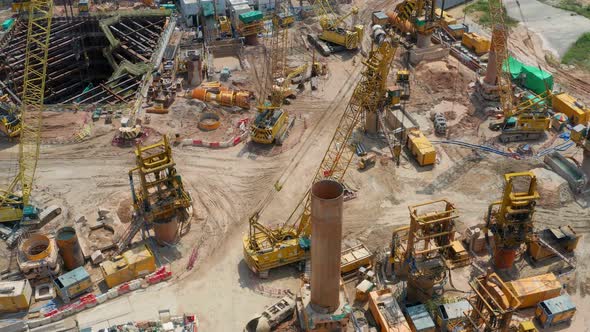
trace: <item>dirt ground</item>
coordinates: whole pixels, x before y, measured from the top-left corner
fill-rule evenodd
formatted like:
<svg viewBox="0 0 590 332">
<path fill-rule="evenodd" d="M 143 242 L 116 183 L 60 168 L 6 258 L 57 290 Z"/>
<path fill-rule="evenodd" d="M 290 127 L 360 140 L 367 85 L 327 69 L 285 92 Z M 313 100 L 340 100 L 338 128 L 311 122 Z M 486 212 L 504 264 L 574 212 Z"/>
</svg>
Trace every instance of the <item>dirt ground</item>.
<svg viewBox="0 0 590 332">
<path fill-rule="evenodd" d="M 168 282 L 142 290 L 77 315 L 81 327 L 100 327 L 130 320 L 155 318 L 159 309 L 198 313 L 203 331 L 241 331 L 248 320 L 276 300 L 272 291 L 288 289 L 295 293 L 300 285 L 300 272 L 293 266 L 272 271 L 269 279 L 262 280 L 252 275 L 242 259 L 242 239 L 248 230 L 248 217 L 262 207 L 261 221 L 268 225 L 280 224 L 295 207 L 308 188 L 362 69 L 360 52 L 355 57 L 343 54 L 321 59 L 328 65 L 329 76 L 322 78 L 318 91 L 311 91 L 308 84 L 286 108 L 297 121 L 283 147 L 266 147 L 247 142 L 231 148 L 215 150 L 180 145 L 173 148 L 177 169 L 193 199 L 194 214 L 189 232 L 174 246 L 156 250 L 159 262 L 171 264 L 174 277 Z M 361 172 L 351 165 L 344 182 L 359 195 L 344 205 L 344 246 L 362 243 L 379 253 L 389 246 L 392 230 L 409 222 L 408 205 L 444 198 L 454 203 L 461 213 L 459 229 L 482 223 L 489 204 L 501 197 L 503 173 L 535 169 L 541 181 L 547 182 L 539 188 L 542 198 L 535 215 L 537 228 L 570 224 L 584 237 L 577 252 L 578 268 L 568 281 L 568 289 L 578 307 L 578 313 L 568 331 L 583 331 L 588 324 L 584 311 L 590 310 L 590 287 L 588 255 L 590 224 L 589 199 L 575 198 L 552 173 L 546 171 L 541 159 L 516 160 L 443 144 L 435 144 L 438 156 L 435 167 L 420 167 L 406 153 L 399 168 L 392 161 Z M 121 216 L 129 214 L 130 190 L 127 173 L 134 165 L 133 149 L 111 146 L 115 128 L 102 127 L 85 140 L 74 144 L 43 144 L 34 189 L 36 202 L 41 206 L 59 204 L 66 211 L 43 230 L 50 233 L 62 225 L 70 225 L 81 215 L 95 219 L 99 206 Z M 471 101 L 472 85 L 476 75 L 453 58 L 422 64 L 412 69 L 412 95 L 408 108 L 431 140 L 442 140 L 434 135 L 430 115 L 433 110 L 445 113 L 449 120 L 448 139 L 459 139 L 478 144 L 487 142 L 484 121 Z M 213 132 L 202 132 L 196 127 L 203 104 L 178 98 L 168 115 L 152 115 L 150 126 L 154 131 L 152 141 L 163 134 L 172 136 L 179 132 L 183 137 L 222 140 L 233 135 L 237 120 L 254 115 L 255 109 L 233 113 L 212 103 L 206 107 L 222 116 L 222 127 Z M 580 83 L 587 77 L 575 71 L 550 67 L 558 84 L 588 97 L 588 86 Z M 511 49 L 533 61 L 546 61 L 535 38 L 530 43 L 514 41 L 514 33 Z M 0 168 L 16 172 L 16 145 L 3 142 L 0 146 Z M 469 266 L 453 273 L 454 284 L 461 291 L 468 291 L 467 281 L 473 270 Z M 366 18 L 372 10 L 391 7 L 394 1 L 370 1 L 362 5 L 361 14 Z M 292 40 L 295 62 L 311 57 L 302 41 Z M 365 145 L 386 155 L 388 151 L 383 141 L 365 138 Z M 68 115 L 62 119 L 62 127 L 52 128 L 51 133 L 61 132 L 67 136 L 74 120 Z M 236 70 L 234 79 L 240 81 L 258 64 L 250 57 L 252 67 Z M 550 134 L 544 141 L 534 144 L 535 149 L 561 142 Z M 0 247 L 0 271 L 8 265 L 8 250 Z M 198 253 L 193 270 L 186 269 L 192 252 Z M 243 88 L 256 91 L 256 82 L 241 83 Z M 581 152 L 572 148 L 565 153 L 581 159 Z M 305 29 L 300 22 L 294 31 Z M 282 187 L 282 191 L 275 191 L 275 183 Z M 488 257 L 481 259 L 485 267 Z"/>
</svg>

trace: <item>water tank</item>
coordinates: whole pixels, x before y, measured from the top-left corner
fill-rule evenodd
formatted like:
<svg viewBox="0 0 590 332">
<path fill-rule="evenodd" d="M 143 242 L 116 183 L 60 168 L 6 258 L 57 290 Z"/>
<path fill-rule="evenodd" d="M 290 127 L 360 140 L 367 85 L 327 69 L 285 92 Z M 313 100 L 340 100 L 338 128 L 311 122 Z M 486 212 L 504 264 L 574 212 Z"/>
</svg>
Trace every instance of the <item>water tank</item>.
<svg viewBox="0 0 590 332">
<path fill-rule="evenodd" d="M 56 240 L 59 252 L 64 262 L 65 268 L 68 270 L 72 270 L 76 268 L 84 265 L 84 258 L 77 236 L 75 229 L 72 227 L 64 227 L 59 229 L 57 233 Z"/>
</svg>

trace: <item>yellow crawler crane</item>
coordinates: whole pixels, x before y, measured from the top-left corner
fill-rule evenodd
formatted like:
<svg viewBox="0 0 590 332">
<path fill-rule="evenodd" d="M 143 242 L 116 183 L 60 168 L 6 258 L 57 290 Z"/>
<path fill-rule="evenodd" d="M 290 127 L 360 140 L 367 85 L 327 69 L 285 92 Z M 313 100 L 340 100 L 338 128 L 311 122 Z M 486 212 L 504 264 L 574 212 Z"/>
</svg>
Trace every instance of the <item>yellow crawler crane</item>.
<svg viewBox="0 0 590 332">
<path fill-rule="evenodd" d="M 502 122 L 496 123 L 490 123 L 489 128 L 493 130 L 501 130 L 500 141 L 506 143 L 516 141 L 538 139 L 549 128 L 550 122 L 550 118 L 547 111 L 539 108 L 544 103 L 548 103 L 551 99 L 552 95 L 551 90 L 535 98 L 534 106 L 529 102 L 517 104 L 514 99 L 509 67 L 507 42 L 508 38 L 508 28 L 505 23 L 503 6 L 501 0 L 489 0 L 489 6 L 490 16 L 493 28 L 492 35 L 492 49 L 495 53 L 495 67 L 497 75 L 497 83 L 500 106 L 504 114 L 504 118 Z"/>
<path fill-rule="evenodd" d="M 350 12 L 342 16 L 337 15 L 332 8 L 328 0 L 314 0 L 313 7 L 315 13 L 319 18 L 322 32 L 319 36 L 309 35 L 308 38 L 319 50 L 322 55 L 327 56 L 338 49 L 333 48 L 335 46 L 349 50 L 354 50 L 360 47 L 364 30 L 364 25 L 355 25 L 351 28 L 343 27 L 343 23 L 348 17 L 358 15 L 358 7 L 353 7 Z M 320 40 L 330 44 L 324 45 Z"/>
<path fill-rule="evenodd" d="M 50 32 L 53 10 L 53 0 L 30 0 L 28 8 L 28 27 L 26 45 L 25 62 L 22 99 L 22 103 L 20 107 L 20 122 L 14 130 L 20 132 L 19 157 L 19 171 L 6 190 L 0 190 L 0 222 L 15 221 L 24 221 L 38 219 L 38 210 L 30 204 L 30 199 L 39 153 L 42 122 L 42 115 L 45 87 Z"/>
<path fill-rule="evenodd" d="M 311 183 L 327 178 L 342 182 L 354 154 L 354 150 L 350 148 L 348 141 L 365 112 L 376 112 L 384 105 L 386 98 L 386 82 L 398 45 L 398 40 L 387 37 L 384 31 L 380 29 L 380 33 L 374 33 L 374 40 L 368 59 L 363 62 L 365 68 L 362 74 L 361 80 L 357 83 L 350 100 L 341 118 L 327 150 Z M 259 222 L 259 216 L 262 209 L 255 213 L 249 220 L 249 233 L 243 238 L 244 258 L 248 266 L 262 277 L 267 276 L 270 269 L 305 260 L 309 249 L 311 232 L 310 215 L 310 192 L 308 191 L 283 225 L 277 228 L 269 228 Z M 301 214 L 297 214 L 300 208 L 304 208 Z"/>
<path fill-rule="evenodd" d="M 262 90 L 259 94 L 258 99 L 258 113 L 254 119 L 251 126 L 250 135 L 253 142 L 264 144 L 281 144 L 289 128 L 290 124 L 288 112 L 281 108 L 284 99 L 282 89 L 273 89 L 273 84 L 276 78 L 283 77 L 285 68 L 286 58 L 288 47 L 288 29 L 280 25 L 280 14 L 284 10 L 279 1 L 275 5 L 275 12 L 272 19 L 273 26 L 269 56 L 269 60 L 263 74 Z M 289 85 L 290 78 L 284 82 Z M 270 94 L 270 102 L 266 100 Z"/>
</svg>

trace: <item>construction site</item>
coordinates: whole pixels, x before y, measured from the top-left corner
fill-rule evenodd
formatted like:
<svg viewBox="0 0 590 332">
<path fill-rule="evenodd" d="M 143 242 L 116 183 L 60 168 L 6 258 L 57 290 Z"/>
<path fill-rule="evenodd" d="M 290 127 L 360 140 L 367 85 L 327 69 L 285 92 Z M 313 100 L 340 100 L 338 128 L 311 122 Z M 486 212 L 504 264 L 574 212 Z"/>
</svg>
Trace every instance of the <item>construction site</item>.
<svg viewBox="0 0 590 332">
<path fill-rule="evenodd" d="M 536 0 L 439 1 L 431 0 L 187 0 L 170 1 L 14 0 L 0 2 L 0 255 L 0 332 L 41 331 L 231 331 L 477 332 L 589 331 L 590 279 L 590 70 L 560 63 L 570 13 L 548 14 L 539 24 Z M 486 3 L 480 11 L 467 10 L 471 3 Z"/>
</svg>

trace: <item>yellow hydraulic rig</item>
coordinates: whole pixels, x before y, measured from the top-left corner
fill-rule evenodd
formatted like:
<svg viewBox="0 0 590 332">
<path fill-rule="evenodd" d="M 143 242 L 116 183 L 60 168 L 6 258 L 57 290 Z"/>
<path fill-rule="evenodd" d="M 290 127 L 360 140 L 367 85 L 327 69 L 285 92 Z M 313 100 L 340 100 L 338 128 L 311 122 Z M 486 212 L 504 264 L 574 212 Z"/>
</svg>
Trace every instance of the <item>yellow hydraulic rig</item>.
<svg viewBox="0 0 590 332">
<path fill-rule="evenodd" d="M 349 139 L 360 121 L 363 112 L 374 112 L 382 106 L 386 97 L 386 83 L 398 45 L 398 40 L 393 40 L 380 33 L 373 44 L 368 58 L 364 63 L 365 69 L 338 124 L 335 133 L 315 175 L 312 183 L 328 178 L 341 182 L 354 154 L 354 150 L 349 145 Z M 309 190 L 283 225 L 272 229 L 263 225 L 259 221 L 259 216 L 262 209 L 255 213 L 249 220 L 249 233 L 243 238 L 244 258 L 248 266 L 262 277 L 266 276 L 270 269 L 305 260 L 309 248 L 311 232 L 310 215 L 310 195 Z M 302 214 L 296 214 L 303 208 Z"/>
<path fill-rule="evenodd" d="M 313 4 L 313 8 L 316 15 L 319 19 L 322 30 L 320 36 L 309 35 L 308 38 L 319 50 L 322 55 L 327 56 L 331 53 L 337 50 L 343 48 L 347 50 L 355 50 L 361 46 L 362 38 L 364 31 L 364 25 L 354 25 L 350 28 L 343 27 L 344 21 L 349 17 L 358 15 L 358 7 L 353 7 L 350 12 L 343 16 L 339 16 L 335 13 L 328 0 L 315 0 Z M 320 40 L 327 42 L 328 44 L 323 44 Z"/>
<path fill-rule="evenodd" d="M 393 233 L 389 261 L 389 267 L 393 267 L 396 276 L 408 282 L 407 293 L 408 301 L 412 302 L 419 301 L 424 302 L 432 298 L 435 293 L 435 287 L 440 287 L 444 282 L 448 268 L 468 265 L 470 261 L 467 253 L 464 249 L 453 252 L 459 241 L 454 241 L 455 231 L 455 223 L 459 215 L 457 210 L 451 202 L 444 200 L 433 201 L 408 207 L 410 214 L 410 225 L 396 229 Z"/>
<path fill-rule="evenodd" d="M 285 9 L 278 0 L 275 5 L 275 11 L 272 18 L 273 27 L 268 54 L 269 61 L 263 71 L 263 77 L 262 88 L 259 94 L 257 107 L 258 113 L 251 126 L 251 138 L 254 142 L 264 144 L 281 144 L 290 126 L 289 116 L 287 111 L 282 108 L 284 98 L 282 89 L 273 89 L 274 82 L 277 78 L 284 77 L 286 62 L 286 57 L 288 50 L 288 28 L 280 25 L 280 15 Z M 286 79 L 284 84 L 289 84 L 290 79 Z M 270 95 L 270 102 L 266 99 Z"/>
<path fill-rule="evenodd" d="M 504 115 L 503 121 L 498 123 L 490 123 L 489 127 L 493 130 L 501 130 L 500 140 L 505 143 L 514 141 L 531 140 L 538 139 L 549 128 L 550 122 L 550 117 L 544 107 L 538 108 L 544 103 L 548 103 L 551 99 L 552 93 L 549 91 L 535 98 L 534 106 L 527 102 L 517 104 L 514 99 L 514 94 L 511 81 L 510 72 L 507 42 L 508 38 L 508 28 L 505 23 L 504 18 L 504 8 L 501 0 L 488 0 L 491 21 L 493 29 L 492 44 L 491 46 L 496 55 L 495 57 L 496 61 L 495 66 L 497 77 L 497 89 L 500 101 L 500 106 Z"/>
<path fill-rule="evenodd" d="M 497 274 L 493 273 L 489 270 L 486 274 L 475 278 L 469 283 L 472 292 L 468 299 L 472 309 L 466 313 L 467 320 L 456 330 L 474 332 L 478 331 L 501 332 L 512 331 L 510 326 L 512 319 L 513 313 L 520 304 L 518 298 Z"/>
<path fill-rule="evenodd" d="M 524 172 L 520 173 L 509 173 L 504 175 L 505 185 L 502 200 L 494 202 L 489 206 L 486 219 L 486 228 L 492 231 L 494 242 L 494 259 L 496 267 L 501 268 L 509 268 L 513 263 L 516 253 L 521 246 L 530 240 L 533 233 L 533 216 L 535 209 L 536 202 L 540 197 L 537 191 L 537 187 L 536 176 L 531 172 Z"/>
<path fill-rule="evenodd" d="M 184 188 L 182 180 L 176 170 L 171 147 L 165 135 L 162 141 L 145 147 L 137 146 L 135 152 L 137 166 L 129 171 L 129 179 L 131 188 L 133 203 L 137 216 L 118 243 L 118 253 L 122 252 L 130 243 L 134 236 L 146 222 L 151 223 L 167 222 L 172 218 L 187 219 L 186 211 L 191 205 L 191 198 Z M 136 172 L 139 177 L 139 188 L 136 188 L 133 176 Z"/>
<path fill-rule="evenodd" d="M 436 1 L 432 0 L 406 0 L 395 7 L 395 13 L 398 24 L 403 24 L 408 21 L 411 24 L 419 39 L 423 37 L 429 39 L 433 33 L 440 25 L 441 17 L 436 14 Z"/>
<path fill-rule="evenodd" d="M 53 0 L 30 0 L 28 10 L 28 22 L 22 100 L 20 108 L 20 129 L 14 128 L 20 132 L 19 157 L 19 171 L 6 190 L 0 190 L 0 222 L 29 220 L 38 218 L 38 212 L 36 208 L 30 205 L 30 198 L 39 154 L 43 104 L 44 98 L 50 31 L 53 12 Z M 21 193 L 16 193 L 19 188 Z"/>
</svg>

